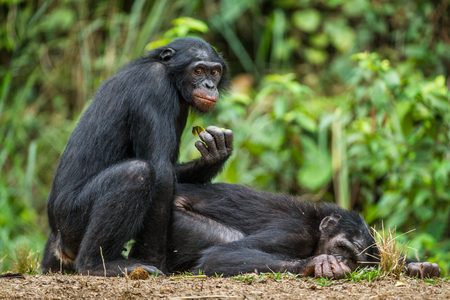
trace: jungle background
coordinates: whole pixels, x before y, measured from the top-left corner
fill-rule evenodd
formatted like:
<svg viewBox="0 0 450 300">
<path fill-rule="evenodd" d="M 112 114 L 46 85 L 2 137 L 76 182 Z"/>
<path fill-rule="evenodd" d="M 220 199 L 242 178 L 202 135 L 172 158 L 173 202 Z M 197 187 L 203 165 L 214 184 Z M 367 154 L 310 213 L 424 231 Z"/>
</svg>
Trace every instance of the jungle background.
<svg viewBox="0 0 450 300">
<path fill-rule="evenodd" d="M 397 232 L 414 231 L 399 238 L 417 251 L 409 250 L 411 257 L 438 263 L 448 276 L 450 265 L 450 0 L 401 1 L 397 0 L 194 0 L 187 1 L 62 0 L 0 0 L 0 272 L 38 262 L 49 231 L 46 214 L 46 202 L 59 158 L 79 117 L 90 102 L 98 86 L 126 63 L 151 49 L 165 44 L 176 38 L 191 35 L 203 38 L 221 52 L 229 65 L 233 88 L 218 104 L 213 113 L 205 116 L 191 115 L 182 140 L 181 161 L 187 161 L 200 156 L 193 143 L 199 138 L 190 133 L 193 125 L 226 127 L 234 131 L 234 152 L 221 175 L 215 180 L 246 185 L 255 189 L 303 195 L 312 201 L 323 199 L 360 212 L 371 226 L 397 227 Z"/>
</svg>

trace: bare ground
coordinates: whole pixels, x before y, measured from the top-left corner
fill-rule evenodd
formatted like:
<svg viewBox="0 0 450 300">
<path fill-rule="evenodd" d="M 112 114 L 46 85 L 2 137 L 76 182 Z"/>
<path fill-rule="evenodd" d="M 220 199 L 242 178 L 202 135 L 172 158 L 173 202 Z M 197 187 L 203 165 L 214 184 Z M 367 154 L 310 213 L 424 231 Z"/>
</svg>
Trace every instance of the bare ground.
<svg viewBox="0 0 450 300">
<path fill-rule="evenodd" d="M 110 278 L 70 275 L 52 274 L 54 275 L 25 275 L 25 279 L 11 278 L 0 278 L 0 299 L 170 299 L 174 300 L 189 299 L 450 299 L 450 281 L 441 279 L 433 280 L 423 280 L 404 278 L 400 280 L 407 285 L 401 286 L 396 286 L 396 281 L 390 278 L 370 282 L 366 281 L 354 282 L 346 280 L 324 282 L 326 286 L 320 286 L 318 281 L 311 279 L 302 279 L 291 276 L 286 276 L 277 281 L 273 278 L 266 277 L 260 278 L 247 276 L 245 280 L 238 280 L 230 278 L 191 278 L 187 276 L 150 278 L 145 280 L 132 280 L 128 278 Z"/>
</svg>

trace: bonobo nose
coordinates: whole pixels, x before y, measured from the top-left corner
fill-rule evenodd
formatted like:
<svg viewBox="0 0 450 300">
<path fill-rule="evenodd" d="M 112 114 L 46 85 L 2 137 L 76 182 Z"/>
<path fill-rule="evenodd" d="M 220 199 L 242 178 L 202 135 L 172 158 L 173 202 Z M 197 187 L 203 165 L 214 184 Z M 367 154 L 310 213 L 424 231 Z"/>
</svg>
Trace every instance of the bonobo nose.
<svg viewBox="0 0 450 300">
<path fill-rule="evenodd" d="M 213 82 L 209 81 L 205 81 L 204 86 L 209 89 L 211 89 L 215 88 L 215 86 Z"/>
</svg>

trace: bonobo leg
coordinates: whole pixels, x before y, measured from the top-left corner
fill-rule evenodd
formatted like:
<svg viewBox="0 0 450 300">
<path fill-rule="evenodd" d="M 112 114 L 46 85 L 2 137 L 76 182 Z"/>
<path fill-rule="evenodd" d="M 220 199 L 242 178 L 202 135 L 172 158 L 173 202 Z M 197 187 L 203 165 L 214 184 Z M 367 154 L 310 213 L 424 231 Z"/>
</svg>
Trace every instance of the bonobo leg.
<svg viewBox="0 0 450 300">
<path fill-rule="evenodd" d="M 237 241 L 214 246 L 202 251 L 202 256 L 198 263 L 193 269 L 196 271 L 200 269 L 207 275 L 221 274 L 225 276 L 232 276 L 242 273 L 265 272 L 283 272 L 287 271 L 298 274 L 303 273 L 306 268 L 312 264 L 312 258 L 297 260 L 284 253 L 270 251 L 274 245 L 268 245 L 274 237 L 264 234 L 258 235 L 253 235 Z"/>
<path fill-rule="evenodd" d="M 152 273 L 159 272 L 156 268 L 142 261 L 124 258 L 121 254 L 125 243 L 131 239 L 146 232 L 149 236 L 153 237 L 152 233 L 158 232 L 158 228 L 150 228 L 144 225 L 144 221 L 150 213 L 155 177 L 154 168 L 144 161 L 134 160 L 118 164 L 103 171 L 86 185 L 73 203 L 68 219 L 72 221 L 75 226 L 86 226 L 79 249 L 68 249 L 76 254 L 75 268 L 78 273 L 102 276 L 115 276 L 124 274 L 126 268 L 128 273 L 137 267 L 142 267 Z M 84 211 L 81 220 L 73 220 L 70 215 L 80 210 Z M 72 238 L 70 230 L 66 232 L 61 232 L 63 242 Z M 79 223 L 82 219 L 88 213 L 87 226 Z"/>
<path fill-rule="evenodd" d="M 331 255 L 321 255 L 314 257 L 310 256 L 302 259 L 296 258 L 292 255 L 293 251 L 289 249 L 283 249 L 286 242 L 285 237 L 277 238 L 277 234 L 282 236 L 282 232 L 263 232 L 237 241 L 214 246 L 202 251 L 202 256 L 194 270 L 202 270 L 207 275 L 222 274 L 226 276 L 236 275 L 240 273 L 265 272 L 283 272 L 287 271 L 296 274 L 303 274 L 303 276 L 315 275 L 317 277 L 323 276 L 337 279 L 344 278 L 344 273 L 351 273 L 350 268 Z M 279 249 L 275 249 L 278 245 Z"/>
<path fill-rule="evenodd" d="M 188 199 L 181 196 L 176 196 L 174 202 L 172 215 L 172 219 L 170 235 L 169 256 L 168 262 L 169 266 L 169 271 L 172 272 L 183 270 L 188 270 L 194 267 L 196 263 L 201 257 L 201 252 L 206 249 L 212 246 L 242 239 L 246 236 L 239 230 L 232 228 L 201 214 L 197 213 L 193 210 L 193 206 L 198 203 L 198 199 L 192 198 Z"/>
<path fill-rule="evenodd" d="M 61 250 L 60 239 L 51 232 L 50 232 L 44 251 L 43 259 L 41 264 L 43 273 L 44 274 L 51 272 L 59 272 L 62 274 L 68 273 L 68 274 L 76 272 L 74 265 L 73 258 L 66 256 Z"/>
</svg>

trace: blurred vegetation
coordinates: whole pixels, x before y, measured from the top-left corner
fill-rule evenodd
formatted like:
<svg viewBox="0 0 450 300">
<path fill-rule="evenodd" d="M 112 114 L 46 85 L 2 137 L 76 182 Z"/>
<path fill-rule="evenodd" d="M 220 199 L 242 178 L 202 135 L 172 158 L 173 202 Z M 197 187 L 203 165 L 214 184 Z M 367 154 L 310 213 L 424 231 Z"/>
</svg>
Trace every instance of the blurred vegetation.
<svg viewBox="0 0 450 300">
<path fill-rule="evenodd" d="M 199 156 L 193 144 L 196 139 L 190 132 L 192 125 L 228 127 L 235 132 L 234 154 L 217 180 L 247 185 L 257 189 L 307 195 L 313 201 L 323 199 L 336 202 L 343 207 L 360 211 L 371 226 L 384 220 L 385 226 L 397 226 L 397 233 L 417 229 L 407 237 L 422 259 L 439 263 L 445 274 L 450 268 L 450 101 L 449 87 L 450 65 L 450 0 L 395 1 L 379 0 L 232 0 L 152 1 L 0 0 L 0 271 L 12 269 L 36 271 L 39 253 L 43 248 L 48 230 L 45 207 L 54 171 L 72 130 L 100 83 L 132 59 L 175 38 L 191 35 L 202 37 L 221 52 L 230 65 L 234 88 L 211 115 L 203 116 L 191 115 L 182 141 L 181 158 L 186 161 Z"/>
</svg>

